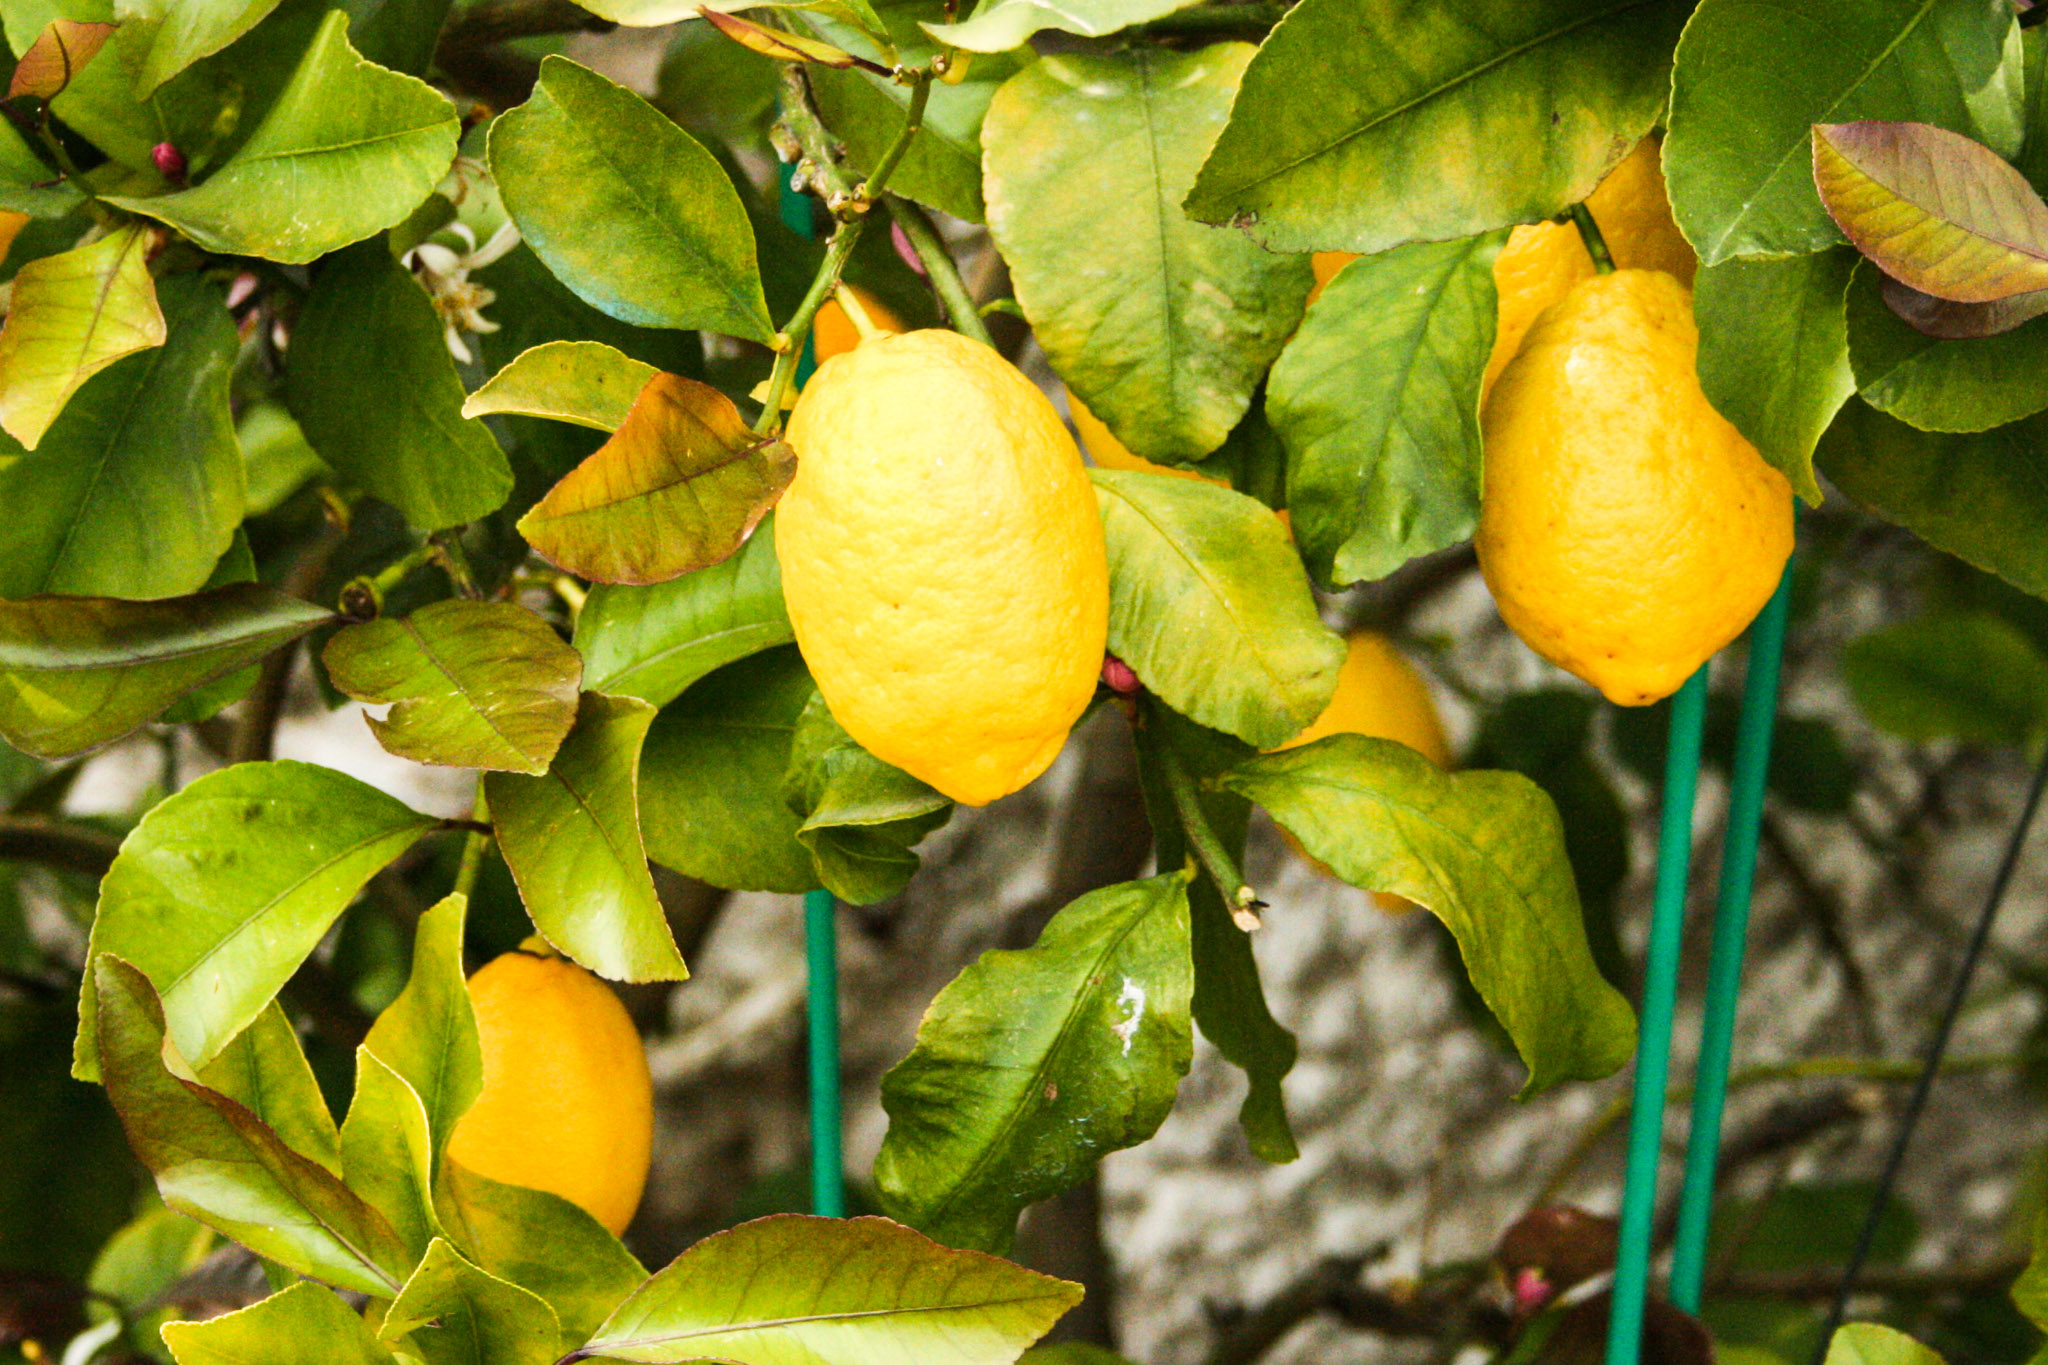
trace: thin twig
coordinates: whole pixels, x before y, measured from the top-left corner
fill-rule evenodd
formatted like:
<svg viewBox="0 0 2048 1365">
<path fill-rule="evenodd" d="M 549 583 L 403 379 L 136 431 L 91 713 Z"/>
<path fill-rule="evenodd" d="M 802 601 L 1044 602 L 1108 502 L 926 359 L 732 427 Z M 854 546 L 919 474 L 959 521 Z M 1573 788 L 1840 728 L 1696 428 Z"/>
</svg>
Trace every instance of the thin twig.
<svg viewBox="0 0 2048 1365">
<path fill-rule="evenodd" d="M 97 879 L 103 877 L 119 850 L 120 840 L 112 835 L 86 825 L 32 816 L 0 816 L 0 861 L 22 862 Z"/>
<path fill-rule="evenodd" d="M 911 245 L 946 311 L 953 329 L 993 348 L 993 342 L 970 293 L 960 276 L 957 267 L 930 219 L 919 206 L 899 196 L 891 195 L 885 200 L 892 218 Z"/>
</svg>

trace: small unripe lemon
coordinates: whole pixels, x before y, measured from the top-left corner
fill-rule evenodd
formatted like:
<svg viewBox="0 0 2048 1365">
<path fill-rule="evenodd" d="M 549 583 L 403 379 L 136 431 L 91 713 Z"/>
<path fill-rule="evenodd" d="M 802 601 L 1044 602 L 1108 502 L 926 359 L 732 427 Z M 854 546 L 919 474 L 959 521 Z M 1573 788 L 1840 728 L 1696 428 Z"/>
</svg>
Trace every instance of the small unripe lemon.
<svg viewBox="0 0 2048 1365">
<path fill-rule="evenodd" d="M 626 1228 L 639 1204 L 648 1171 L 652 1133 L 652 1089 L 642 1039 L 609 986 L 573 962 L 514 950 L 489 962 L 468 980 L 482 1050 L 483 1082 L 479 1097 L 457 1125 L 446 1149 L 452 1160 L 495 1181 L 552 1192 L 577 1204 L 616 1234 Z"/>
<path fill-rule="evenodd" d="M 812 326 L 816 359 L 820 362 L 853 349 L 861 343 L 861 333 L 841 302 L 834 296 L 826 300 L 815 315 Z M 885 333 L 901 333 L 904 325 L 892 312 L 870 293 L 856 286 L 847 285 L 848 289 L 874 327 Z"/>
<path fill-rule="evenodd" d="M 1224 481 L 1213 479 L 1196 471 L 1158 464 L 1130 452 L 1108 427 L 1070 390 L 1068 396 L 1072 421 L 1089 456 L 1098 467 L 1160 474 L 1172 477 L 1196 479 L 1228 486 Z"/>
</svg>

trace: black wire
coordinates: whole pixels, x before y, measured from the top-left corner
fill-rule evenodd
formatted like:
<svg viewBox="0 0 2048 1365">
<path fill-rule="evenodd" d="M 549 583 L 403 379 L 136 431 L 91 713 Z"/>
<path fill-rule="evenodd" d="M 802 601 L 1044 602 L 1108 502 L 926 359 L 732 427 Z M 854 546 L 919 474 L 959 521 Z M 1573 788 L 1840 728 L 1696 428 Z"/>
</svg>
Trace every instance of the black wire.
<svg viewBox="0 0 2048 1365">
<path fill-rule="evenodd" d="M 1825 1326 L 1812 1357 L 1813 1365 L 1823 1365 L 1833 1336 L 1843 1322 L 1849 1301 L 1871 1250 L 1894 1187 L 1900 1175 L 1914 1130 L 1923 1112 L 1998 913 L 2026 843 L 2027 836 L 2048 783 L 2048 748 L 2044 748 L 2041 764 L 2036 771 L 1953 984 L 1942 1018 L 1932 1039 L 1851 1256 L 1836 1291 Z"/>
</svg>

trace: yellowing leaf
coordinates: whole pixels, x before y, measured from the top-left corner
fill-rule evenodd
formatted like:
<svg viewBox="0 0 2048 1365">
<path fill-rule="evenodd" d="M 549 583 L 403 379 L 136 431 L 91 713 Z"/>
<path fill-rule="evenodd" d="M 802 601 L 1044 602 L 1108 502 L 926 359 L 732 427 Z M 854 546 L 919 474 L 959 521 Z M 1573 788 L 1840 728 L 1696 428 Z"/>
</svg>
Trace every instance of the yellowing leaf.
<svg viewBox="0 0 2048 1365">
<path fill-rule="evenodd" d="M 52 20 L 19 59 L 9 84 L 7 99 L 29 95 L 46 101 L 55 98 L 94 57 L 119 26 L 113 23 L 87 22 L 59 18 Z"/>
<path fill-rule="evenodd" d="M 33 451 L 74 393 L 96 373 L 125 356 L 164 344 L 168 332 L 146 259 L 152 232 L 137 223 L 82 247 L 30 262 L 19 270 L 4 327 L 0 327 L 0 426 Z"/>
<path fill-rule="evenodd" d="M 752 51 L 777 60 L 814 63 L 844 69 L 855 65 L 855 58 L 843 50 L 826 43 L 782 30 L 770 29 L 732 15 L 705 8 L 703 17 L 728 37 Z"/>
<path fill-rule="evenodd" d="M 657 369 L 599 341 L 556 340 L 531 347 L 512 360 L 464 402 L 461 415 L 466 418 L 502 413 L 548 418 L 608 432 L 616 431 L 624 422 L 638 396 Z"/>
</svg>

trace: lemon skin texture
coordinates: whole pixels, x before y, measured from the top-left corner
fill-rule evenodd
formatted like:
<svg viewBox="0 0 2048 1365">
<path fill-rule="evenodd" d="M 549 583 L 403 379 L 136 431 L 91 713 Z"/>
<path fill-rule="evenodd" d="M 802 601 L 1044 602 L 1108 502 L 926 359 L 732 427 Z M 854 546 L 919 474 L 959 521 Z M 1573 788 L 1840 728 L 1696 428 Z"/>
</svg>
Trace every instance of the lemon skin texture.
<svg viewBox="0 0 2048 1365">
<path fill-rule="evenodd" d="M 1793 545 L 1790 484 L 1706 400 L 1696 376 L 1697 335 L 1687 288 L 1664 272 L 1624 270 L 1583 282 L 1539 318 L 1518 355 L 1503 372 L 1483 410 L 1484 479 L 1476 546 L 1482 570 L 1504 619 L 1536 653 L 1593 684 L 1618 705 L 1644 705 L 1672 694 L 1704 661 L 1740 633 L 1772 595 Z"/>
<path fill-rule="evenodd" d="M 515 950 L 490 961 L 468 980 L 482 1051 L 483 1083 L 479 1097 L 455 1128 L 446 1150 L 452 1160 L 495 1181 L 553 1192 L 581 1207 L 615 1234 L 627 1227 L 639 1203 L 648 1171 L 652 1134 L 652 1089 L 644 1048 L 632 1021 L 608 985 L 572 962 Z"/>
<path fill-rule="evenodd" d="M 1661 168 L 1661 138 L 1644 138 L 1600 183 L 1585 202 L 1608 245 L 1617 268 L 1659 270 L 1669 273 L 1690 289 L 1697 270 L 1697 257 L 1674 221 Z"/>
<path fill-rule="evenodd" d="M 867 750 L 965 804 L 981 805 L 1022 787 L 1049 765 L 1092 696 L 1106 648 L 1108 564 L 1095 495 L 1073 439 L 1045 394 L 993 350 L 950 331 L 933 329 L 879 338 L 821 364 L 791 415 L 786 439 L 798 454 L 797 471 L 777 510 L 777 544 L 785 597 L 800 650 L 833 716 Z"/>
<path fill-rule="evenodd" d="M 821 361 L 854 349 L 861 341 L 860 332 L 841 303 L 835 297 L 827 299 L 814 316 L 812 331 L 816 358 Z M 886 333 L 899 333 L 904 330 L 900 319 L 864 289 L 848 285 L 849 289 L 861 305 L 872 325 Z"/>
<path fill-rule="evenodd" d="M 1195 471 L 1158 464 L 1130 452 L 1106 425 L 1070 390 L 1068 396 L 1072 422 L 1089 457 L 1096 466 L 1109 469 L 1151 473 L 1180 478 L 1196 479 L 1228 487 L 1225 481 L 1210 478 Z"/>
</svg>

